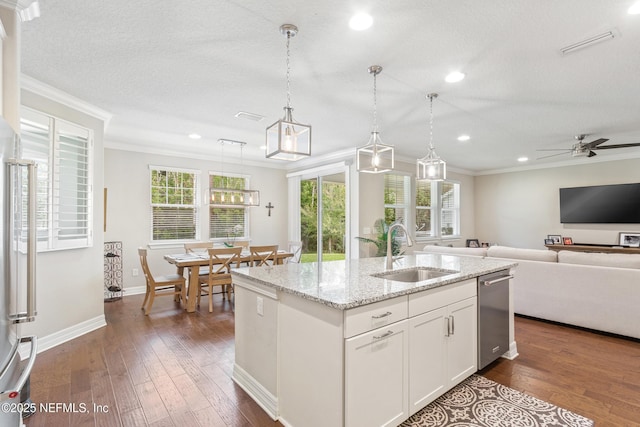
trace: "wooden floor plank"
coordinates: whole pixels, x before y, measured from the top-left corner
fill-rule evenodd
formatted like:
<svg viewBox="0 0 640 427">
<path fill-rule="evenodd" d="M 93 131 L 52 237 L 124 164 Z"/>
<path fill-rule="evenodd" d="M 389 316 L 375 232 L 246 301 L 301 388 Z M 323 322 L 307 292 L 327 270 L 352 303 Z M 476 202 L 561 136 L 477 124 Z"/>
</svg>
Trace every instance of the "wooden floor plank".
<svg viewBox="0 0 640 427">
<path fill-rule="evenodd" d="M 234 356 L 234 321 L 232 307 L 217 294 L 214 298 L 214 312 L 209 314 L 208 307 L 189 314 L 169 299 L 157 299 L 150 315 L 145 317 L 140 307 L 142 296 L 137 295 L 104 305 L 107 326 L 39 354 L 31 378 L 31 398 L 36 403 L 80 403 L 108 405 L 110 414 L 92 414 L 95 425 L 114 426 L 155 427 L 192 425 L 206 427 L 244 426 L 249 427 L 279 427 L 231 378 Z M 593 419 L 598 427 L 617 426 L 640 426 L 640 343 L 636 340 L 622 339 L 517 316 L 515 324 L 519 356 L 513 360 L 499 359 L 480 373 L 495 381 Z M 89 416 L 61 411 L 49 414 L 37 413 L 25 421 L 28 427 L 58 427 L 93 425 Z"/>
</svg>

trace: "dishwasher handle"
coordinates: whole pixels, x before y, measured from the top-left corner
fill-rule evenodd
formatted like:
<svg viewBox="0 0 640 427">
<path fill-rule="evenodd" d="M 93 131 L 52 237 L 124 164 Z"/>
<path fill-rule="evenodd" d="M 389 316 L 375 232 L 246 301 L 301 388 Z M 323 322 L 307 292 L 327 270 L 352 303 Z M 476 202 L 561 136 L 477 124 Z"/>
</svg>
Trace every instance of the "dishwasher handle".
<svg viewBox="0 0 640 427">
<path fill-rule="evenodd" d="M 507 280 L 513 279 L 515 277 L 512 275 L 506 275 L 508 276 L 503 276 L 492 280 L 488 280 L 482 281 L 482 284 L 485 286 L 491 286 L 497 283 Z"/>
</svg>

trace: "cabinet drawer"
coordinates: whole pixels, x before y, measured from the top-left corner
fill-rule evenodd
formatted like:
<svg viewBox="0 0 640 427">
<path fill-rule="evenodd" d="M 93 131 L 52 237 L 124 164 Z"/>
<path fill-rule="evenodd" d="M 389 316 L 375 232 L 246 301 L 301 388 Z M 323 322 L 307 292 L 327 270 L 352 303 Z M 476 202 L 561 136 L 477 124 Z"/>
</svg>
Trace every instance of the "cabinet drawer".
<svg viewBox="0 0 640 427">
<path fill-rule="evenodd" d="M 456 302 L 477 295 L 477 280 L 474 278 L 462 282 L 444 286 L 413 294 L 408 295 L 408 316 L 413 317 Z"/>
<path fill-rule="evenodd" d="M 345 311 L 344 328 L 344 337 L 348 338 L 407 318 L 408 312 L 407 301 L 407 295 L 386 300 L 351 309 Z"/>
</svg>

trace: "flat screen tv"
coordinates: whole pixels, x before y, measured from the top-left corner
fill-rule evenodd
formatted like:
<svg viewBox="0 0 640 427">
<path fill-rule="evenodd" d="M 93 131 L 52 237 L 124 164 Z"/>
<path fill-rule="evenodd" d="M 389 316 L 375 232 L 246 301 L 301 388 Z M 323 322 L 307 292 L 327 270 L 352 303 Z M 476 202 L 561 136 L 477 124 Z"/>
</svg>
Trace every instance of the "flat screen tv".
<svg viewBox="0 0 640 427">
<path fill-rule="evenodd" d="M 640 182 L 630 184 L 606 185 L 584 187 L 560 188 L 560 223 L 616 223 L 623 224 L 640 223 Z"/>
</svg>

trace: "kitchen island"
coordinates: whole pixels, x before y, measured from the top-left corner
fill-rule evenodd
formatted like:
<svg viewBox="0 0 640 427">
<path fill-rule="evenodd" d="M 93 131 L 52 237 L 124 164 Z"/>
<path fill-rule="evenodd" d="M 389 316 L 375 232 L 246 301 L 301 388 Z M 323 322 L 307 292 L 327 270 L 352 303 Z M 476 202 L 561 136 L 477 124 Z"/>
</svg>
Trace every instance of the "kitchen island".
<svg viewBox="0 0 640 427">
<path fill-rule="evenodd" d="M 374 258 L 318 263 L 292 264 L 267 268 L 244 268 L 232 271 L 235 290 L 235 360 L 233 378 L 272 418 L 278 419 L 286 426 L 354 426 L 397 425 L 477 370 L 477 277 L 489 273 L 516 268 L 515 262 L 435 254 L 420 254 L 404 257 L 393 264 L 393 273 L 424 268 L 443 276 L 415 282 L 400 281 L 378 276 L 385 273 L 385 258 Z M 517 353 L 513 332 L 513 313 L 510 307 L 510 348 L 505 357 L 515 357 Z"/>
</svg>

